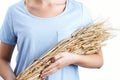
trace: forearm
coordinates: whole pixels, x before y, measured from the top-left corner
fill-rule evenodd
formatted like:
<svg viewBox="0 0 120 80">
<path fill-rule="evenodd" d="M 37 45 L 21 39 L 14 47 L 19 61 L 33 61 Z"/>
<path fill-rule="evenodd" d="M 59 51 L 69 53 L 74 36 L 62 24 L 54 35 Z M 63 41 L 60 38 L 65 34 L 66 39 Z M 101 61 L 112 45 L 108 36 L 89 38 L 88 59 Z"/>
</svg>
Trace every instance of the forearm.
<svg viewBox="0 0 120 80">
<path fill-rule="evenodd" d="M 97 55 L 93 54 L 95 55 L 81 55 L 76 58 L 77 59 L 77 63 L 76 64 L 83 67 L 90 68 L 100 68 L 103 64 L 103 60 L 101 60 L 101 58 Z"/>
<path fill-rule="evenodd" d="M 90 55 L 76 55 L 75 60 L 76 58 L 76 64 L 83 67 L 90 68 L 100 68 L 103 64 L 103 58 L 101 54 L 103 53 L 101 51 L 96 54 Z"/>
<path fill-rule="evenodd" d="M 5 80 L 15 80 L 15 76 L 11 68 L 10 67 L 8 62 L 2 59 L 0 59 L 0 76 Z"/>
</svg>

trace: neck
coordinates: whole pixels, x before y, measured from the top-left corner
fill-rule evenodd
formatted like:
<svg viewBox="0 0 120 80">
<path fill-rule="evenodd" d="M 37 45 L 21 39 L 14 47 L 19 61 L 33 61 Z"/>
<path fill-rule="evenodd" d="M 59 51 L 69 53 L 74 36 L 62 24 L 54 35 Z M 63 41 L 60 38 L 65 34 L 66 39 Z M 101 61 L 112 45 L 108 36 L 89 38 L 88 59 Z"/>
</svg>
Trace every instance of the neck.
<svg viewBox="0 0 120 80">
<path fill-rule="evenodd" d="M 55 0 L 31 0 L 37 3 L 50 3 Z"/>
<path fill-rule="evenodd" d="M 26 2 L 28 2 L 38 4 L 48 4 L 61 3 L 66 2 L 66 0 L 26 0 Z"/>
</svg>

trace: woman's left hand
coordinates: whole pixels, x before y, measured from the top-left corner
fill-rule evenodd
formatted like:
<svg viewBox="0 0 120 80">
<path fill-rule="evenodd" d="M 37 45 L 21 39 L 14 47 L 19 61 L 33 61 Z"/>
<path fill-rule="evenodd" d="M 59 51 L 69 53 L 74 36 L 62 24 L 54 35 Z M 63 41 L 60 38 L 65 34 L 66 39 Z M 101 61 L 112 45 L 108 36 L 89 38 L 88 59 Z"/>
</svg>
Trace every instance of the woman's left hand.
<svg viewBox="0 0 120 80">
<path fill-rule="evenodd" d="M 43 70 L 40 76 L 43 78 L 47 77 L 47 76 L 52 74 L 56 72 L 58 70 L 62 68 L 71 64 L 75 64 L 76 62 L 76 58 L 74 57 L 78 56 L 78 55 L 66 52 L 61 53 L 57 54 L 55 57 L 54 56 L 52 61 L 53 63 L 52 64 Z"/>
</svg>

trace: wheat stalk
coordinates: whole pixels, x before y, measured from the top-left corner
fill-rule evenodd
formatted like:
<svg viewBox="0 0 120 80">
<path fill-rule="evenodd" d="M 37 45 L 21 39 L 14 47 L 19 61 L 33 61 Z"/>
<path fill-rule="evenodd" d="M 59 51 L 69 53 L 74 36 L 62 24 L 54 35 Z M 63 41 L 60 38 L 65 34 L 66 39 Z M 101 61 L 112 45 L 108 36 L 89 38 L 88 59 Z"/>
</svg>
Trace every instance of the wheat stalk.
<svg viewBox="0 0 120 80">
<path fill-rule="evenodd" d="M 52 63 L 51 60 L 54 56 L 61 52 L 71 52 L 76 54 L 81 55 L 96 54 L 99 49 L 100 51 L 100 49 L 103 44 L 103 42 L 109 38 L 110 34 L 106 28 L 105 21 L 101 22 L 94 23 L 85 27 L 86 28 L 79 29 L 72 34 L 71 37 L 65 39 L 61 41 L 54 47 L 43 55 L 42 57 L 38 59 L 26 69 L 21 73 L 17 76 L 17 80 L 41 80 L 43 79 L 39 76 L 43 69 L 44 69 Z"/>
</svg>

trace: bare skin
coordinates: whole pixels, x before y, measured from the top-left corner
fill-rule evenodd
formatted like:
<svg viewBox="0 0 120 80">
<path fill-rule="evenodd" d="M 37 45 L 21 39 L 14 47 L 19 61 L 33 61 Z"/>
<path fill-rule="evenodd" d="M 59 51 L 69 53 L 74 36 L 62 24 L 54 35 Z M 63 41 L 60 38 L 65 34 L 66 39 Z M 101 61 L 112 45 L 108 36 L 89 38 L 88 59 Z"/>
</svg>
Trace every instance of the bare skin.
<svg viewBox="0 0 120 80">
<path fill-rule="evenodd" d="M 55 73 L 56 71 L 62 68 L 71 64 L 76 64 L 83 67 L 90 68 L 100 68 L 103 64 L 103 60 L 102 53 L 100 50 L 97 54 L 89 55 L 79 55 L 66 52 L 60 53 L 54 57 L 54 62 L 49 66 L 45 69 L 43 71 L 41 75 L 42 78 L 44 78 L 51 74 Z"/>
<path fill-rule="evenodd" d="M 41 77 L 43 77 L 44 78 L 51 74 L 55 73 L 58 70 L 62 68 L 71 64 L 76 64 L 83 67 L 92 68 L 100 68 L 103 64 L 103 58 L 101 50 L 100 51 L 96 53 L 98 54 L 88 55 L 78 55 L 65 52 L 61 53 L 60 53 L 54 57 L 54 63 L 53 63 L 45 69 L 43 71 L 41 75 L 40 73 Z M 26 0 L 25 4 L 29 12 L 35 16 L 46 18 L 54 17 L 60 14 L 64 11 L 66 4 L 66 0 Z M 17 80 L 14 78 L 16 78 L 12 70 L 9 65 L 11 58 L 15 45 L 9 45 L 2 42 L 1 41 L 0 46 L 0 74 L 4 79 L 5 80 Z"/>
<path fill-rule="evenodd" d="M 9 65 L 11 58 L 14 47 L 14 45 L 10 45 L 0 42 L 0 76 L 2 76 L 4 80 L 15 80 L 15 76 L 10 66 Z"/>
<path fill-rule="evenodd" d="M 26 2 L 25 3 L 27 8 L 30 13 L 36 16 L 45 18 L 54 17 L 60 14 L 64 11 L 66 4 L 66 0 L 26 0 Z"/>
</svg>

